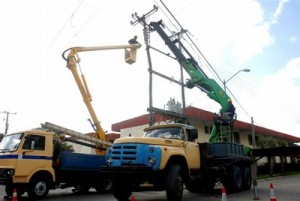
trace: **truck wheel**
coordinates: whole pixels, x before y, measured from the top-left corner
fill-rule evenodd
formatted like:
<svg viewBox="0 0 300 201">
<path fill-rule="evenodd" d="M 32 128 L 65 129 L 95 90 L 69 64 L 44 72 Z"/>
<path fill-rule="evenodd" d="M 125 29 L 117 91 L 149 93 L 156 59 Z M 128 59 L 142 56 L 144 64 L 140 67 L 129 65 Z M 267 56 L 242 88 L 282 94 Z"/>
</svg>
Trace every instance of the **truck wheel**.
<svg viewBox="0 0 300 201">
<path fill-rule="evenodd" d="M 8 183 L 5 187 L 5 191 L 7 196 L 10 197 L 12 196 L 13 190 L 13 185 L 9 184 Z"/>
<path fill-rule="evenodd" d="M 252 185 L 252 181 L 251 172 L 249 167 L 245 167 L 244 171 L 243 172 L 243 189 L 246 190 L 250 190 Z"/>
<path fill-rule="evenodd" d="M 235 166 L 234 168 L 233 166 L 233 172 L 231 180 L 232 180 L 232 184 L 231 184 L 233 188 L 232 190 L 235 192 L 238 192 L 242 190 L 242 180 L 243 180 L 241 169 L 239 167 Z"/>
<path fill-rule="evenodd" d="M 39 176 L 34 176 L 30 181 L 28 188 L 28 196 L 33 199 L 40 199 L 46 197 L 49 191 L 49 178 L 48 180 L 46 176 L 37 175 Z"/>
<path fill-rule="evenodd" d="M 12 196 L 13 190 L 15 187 L 14 185 L 9 184 L 5 186 L 5 191 L 7 196 L 10 197 Z M 19 186 L 15 189 L 17 189 L 17 193 L 18 197 L 21 197 L 25 192 L 25 191 L 24 187 L 20 186 Z"/>
<path fill-rule="evenodd" d="M 169 168 L 166 180 L 166 188 L 167 200 L 170 201 L 180 201 L 182 197 L 183 193 L 183 180 L 181 176 L 181 167 L 178 165 L 173 165 Z"/>
<path fill-rule="evenodd" d="M 132 184 L 129 179 L 123 176 L 119 175 L 114 175 L 113 179 L 113 183 L 112 190 L 114 196 L 117 200 L 126 201 L 128 200 L 132 193 Z"/>
<path fill-rule="evenodd" d="M 112 180 L 109 176 L 108 178 L 104 178 L 99 182 L 100 183 L 96 185 L 95 188 L 98 193 L 108 193 L 112 191 Z"/>
</svg>

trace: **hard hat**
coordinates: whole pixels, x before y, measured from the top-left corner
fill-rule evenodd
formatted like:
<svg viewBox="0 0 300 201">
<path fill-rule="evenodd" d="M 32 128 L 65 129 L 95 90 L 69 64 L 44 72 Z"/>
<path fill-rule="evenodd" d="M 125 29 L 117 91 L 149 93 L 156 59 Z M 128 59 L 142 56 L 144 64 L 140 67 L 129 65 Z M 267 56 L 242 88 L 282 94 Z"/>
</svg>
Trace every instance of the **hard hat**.
<svg viewBox="0 0 300 201">
<path fill-rule="evenodd" d="M 231 104 L 232 100 L 230 98 L 226 101 L 229 103 L 230 102 Z"/>
</svg>

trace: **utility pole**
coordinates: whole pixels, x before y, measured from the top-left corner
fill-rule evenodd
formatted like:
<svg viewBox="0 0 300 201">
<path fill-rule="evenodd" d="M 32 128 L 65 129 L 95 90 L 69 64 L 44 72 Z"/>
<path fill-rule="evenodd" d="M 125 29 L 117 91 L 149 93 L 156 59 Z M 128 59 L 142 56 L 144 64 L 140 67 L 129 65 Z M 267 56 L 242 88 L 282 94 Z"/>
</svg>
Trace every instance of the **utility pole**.
<svg viewBox="0 0 300 201">
<path fill-rule="evenodd" d="M 184 66 L 180 65 L 180 75 L 181 89 L 182 103 L 182 107 L 184 111 L 186 106 L 185 99 L 185 89 L 184 82 L 183 78 L 184 80 L 183 71 L 183 67 Z M 176 36 L 177 34 L 177 39 L 179 42 L 178 41 L 179 46 L 179 50 L 182 51 L 182 48 L 180 40 L 181 40 L 182 34 L 183 34 L 187 31 L 185 30 L 181 30 L 180 32 L 175 34 Z"/>
<path fill-rule="evenodd" d="M 9 116 L 10 114 L 15 115 L 16 115 L 16 111 L 15 113 L 11 113 L 8 111 L 4 111 L 0 112 L 1 113 L 5 113 L 6 114 L 6 118 L 4 119 L 5 121 L 5 127 L 4 136 L 7 134 L 9 126 Z"/>
<path fill-rule="evenodd" d="M 132 14 L 132 19 L 133 17 L 134 21 L 130 21 L 131 25 L 135 25 L 139 23 L 143 26 L 144 38 L 145 43 L 146 45 L 146 49 L 148 61 L 148 63 L 149 69 L 148 67 L 149 75 L 149 120 L 149 126 L 153 126 L 155 123 L 153 108 L 153 74 L 152 63 L 150 53 L 150 28 L 148 24 L 147 26 L 146 20 L 149 16 L 158 10 L 158 7 L 154 5 L 153 9 L 148 12 L 140 17 L 137 13 Z"/>
<path fill-rule="evenodd" d="M 253 184 L 253 188 L 254 196 L 253 200 L 259 200 L 260 198 L 258 197 L 257 186 L 257 162 L 255 159 L 251 165 L 251 169 Z M 256 147 L 255 132 L 254 121 L 252 116 L 251 119 L 251 128 L 252 144 L 254 150 Z"/>
</svg>

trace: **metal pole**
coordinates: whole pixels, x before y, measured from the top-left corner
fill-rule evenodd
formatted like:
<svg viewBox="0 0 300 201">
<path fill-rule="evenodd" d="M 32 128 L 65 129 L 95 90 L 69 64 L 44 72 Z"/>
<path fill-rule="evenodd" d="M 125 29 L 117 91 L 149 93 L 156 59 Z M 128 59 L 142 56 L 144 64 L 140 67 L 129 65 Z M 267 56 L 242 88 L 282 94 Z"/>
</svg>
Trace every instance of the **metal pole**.
<svg viewBox="0 0 300 201">
<path fill-rule="evenodd" d="M 260 200 L 259 196 L 258 198 L 257 185 L 257 163 L 255 160 L 251 165 L 251 171 L 253 183 L 253 191 L 254 195 L 253 200 Z"/>
<path fill-rule="evenodd" d="M 254 125 L 254 121 L 252 116 L 251 119 L 251 126 L 252 140 L 252 145 L 254 149 L 256 146 L 255 134 Z"/>
<path fill-rule="evenodd" d="M 225 79 L 223 81 L 224 91 L 226 94 L 226 83 Z"/>
<path fill-rule="evenodd" d="M 182 102 L 182 106 L 183 110 L 184 110 L 186 106 L 185 99 L 185 90 L 184 83 L 183 78 L 184 80 L 183 73 L 183 67 L 184 66 L 180 65 L 180 69 L 181 81 L 181 88 Z M 181 41 L 181 35 L 179 34 L 178 33 L 179 47 L 180 52 L 181 50 L 182 49 L 180 39 Z"/>
<path fill-rule="evenodd" d="M 152 63 L 150 53 L 150 44 L 149 46 L 150 40 L 150 31 L 144 22 L 144 40 L 146 45 L 146 49 L 148 61 L 149 81 L 149 126 L 153 126 L 155 123 L 154 113 L 152 109 L 153 107 L 153 78 L 152 67 Z"/>
<path fill-rule="evenodd" d="M 259 200 L 257 189 L 257 162 L 256 160 L 252 162 L 251 168 L 253 184 L 254 197 L 253 200 Z M 254 121 L 252 116 L 251 118 L 251 127 L 252 141 L 252 145 L 254 149 L 256 146 L 255 136 Z"/>
</svg>

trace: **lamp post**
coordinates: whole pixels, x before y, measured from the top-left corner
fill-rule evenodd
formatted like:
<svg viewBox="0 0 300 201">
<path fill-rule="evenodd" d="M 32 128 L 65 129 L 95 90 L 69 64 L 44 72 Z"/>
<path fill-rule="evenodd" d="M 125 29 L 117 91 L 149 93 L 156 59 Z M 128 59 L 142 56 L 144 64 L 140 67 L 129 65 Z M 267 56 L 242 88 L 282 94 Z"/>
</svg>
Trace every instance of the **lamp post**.
<svg viewBox="0 0 300 201">
<path fill-rule="evenodd" d="M 241 72 L 250 72 L 250 69 L 242 69 L 240 70 L 233 75 L 226 81 L 224 80 L 226 79 L 223 80 L 224 90 L 226 93 L 226 83 L 232 79 L 234 77 Z"/>
</svg>

